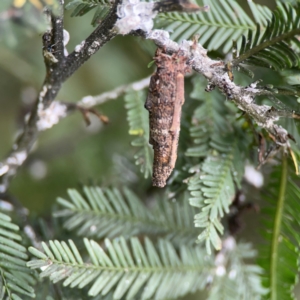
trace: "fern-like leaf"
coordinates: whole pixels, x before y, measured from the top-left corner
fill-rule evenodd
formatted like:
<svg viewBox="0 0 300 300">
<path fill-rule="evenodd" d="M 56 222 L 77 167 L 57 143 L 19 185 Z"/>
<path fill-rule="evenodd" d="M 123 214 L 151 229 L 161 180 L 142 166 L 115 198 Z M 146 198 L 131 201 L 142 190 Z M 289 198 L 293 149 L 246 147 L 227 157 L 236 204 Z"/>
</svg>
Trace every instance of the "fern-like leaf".
<svg viewBox="0 0 300 300">
<path fill-rule="evenodd" d="M 205 241 L 208 254 L 211 253 L 210 243 L 212 243 L 215 249 L 220 250 L 221 244 L 221 240 L 218 234 L 223 234 L 223 227 L 219 220 L 224 214 L 229 212 L 229 207 L 233 200 L 236 192 L 235 189 L 235 182 L 239 184 L 240 179 L 236 180 L 234 179 L 242 177 L 243 163 L 243 161 L 236 160 L 241 166 L 237 168 L 235 165 L 235 155 L 238 155 L 239 150 L 237 148 L 234 141 L 231 143 L 229 139 L 228 143 L 219 143 L 220 148 L 222 146 L 223 154 L 214 156 L 212 155 L 208 156 L 200 167 L 200 171 L 190 178 L 188 188 L 191 193 L 190 204 L 201 209 L 201 212 L 195 215 L 195 226 L 197 227 L 204 228 L 203 232 L 198 236 L 198 241 Z"/>
<path fill-rule="evenodd" d="M 264 285 L 270 289 L 266 299 L 279 300 L 295 299 L 293 292 L 294 286 L 298 280 L 299 268 L 299 253 L 300 247 L 299 232 L 300 228 L 298 212 L 300 208 L 299 206 L 300 190 L 289 174 L 287 158 L 284 154 L 281 168 L 272 173 L 272 182 L 265 188 L 268 192 L 265 198 L 271 204 L 263 211 L 269 216 L 265 223 L 264 238 L 267 244 L 262 248 L 260 265 L 265 269 Z"/>
<path fill-rule="evenodd" d="M 248 4 L 257 25 L 258 24 L 263 25 L 263 29 L 264 28 L 268 25 L 268 20 L 271 19 L 272 15 L 272 11 L 266 6 L 262 5 L 258 5 L 251 1 L 249 1 Z"/>
<path fill-rule="evenodd" d="M 11 218 L 8 216 L 0 212 L 0 299 L 22 299 L 17 295 L 27 296 L 33 298 L 35 297 L 34 289 L 31 286 L 34 282 L 31 272 L 26 266 L 26 262 L 28 258 L 25 247 L 21 245 L 22 238 L 17 232 L 19 231 L 19 227 L 11 222 Z"/>
<path fill-rule="evenodd" d="M 190 171 L 196 173 L 188 180 L 188 188 L 191 194 L 190 200 L 190 204 L 202 210 L 195 217 L 195 226 L 204 229 L 198 237 L 199 241 L 206 241 L 207 252 L 211 254 L 211 243 L 216 250 L 221 248 L 221 241 L 220 234 L 223 234 L 223 227 L 219 220 L 229 211 L 229 207 L 235 195 L 236 186 L 239 187 L 244 170 L 244 161 L 241 156 L 248 142 L 244 137 L 238 138 L 240 130 L 239 123 L 233 117 L 235 110 L 224 103 L 224 101 L 216 91 L 212 93 L 206 94 L 203 102 L 195 111 L 193 118 L 194 125 L 191 129 L 191 135 L 194 139 L 195 146 L 188 149 L 186 155 L 200 158 L 197 164 Z M 203 87 L 201 82 L 194 80 L 194 89 L 191 95 L 193 98 L 200 99 L 203 97 Z M 232 124 L 236 122 L 236 126 Z"/>
<path fill-rule="evenodd" d="M 279 4 L 278 8 L 273 12 L 272 17 L 265 30 L 261 31 L 259 23 L 256 30 L 249 30 L 247 37 L 243 35 L 240 47 L 234 46 L 234 52 L 239 53 L 233 61 L 233 65 L 237 65 L 243 62 L 243 63 L 261 66 L 278 70 L 300 66 L 300 58 L 299 54 L 300 44 L 296 36 L 300 34 L 300 20 L 299 16 L 300 12 L 300 4 L 294 8 L 288 4 Z M 295 44 L 296 46 L 298 51 L 295 51 Z"/>
<path fill-rule="evenodd" d="M 56 241 L 50 241 L 48 246 L 43 242 L 44 253 L 32 247 L 28 250 L 39 259 L 28 262 L 28 267 L 35 269 L 43 268 L 40 277 L 48 277 L 55 283 L 64 279 L 63 286 L 82 288 L 92 284 L 88 292 L 88 296 L 105 295 L 113 290 L 113 299 L 152 299 L 173 299 L 204 288 L 207 276 L 212 264 L 209 260 L 205 260 L 203 250 L 198 247 L 180 246 L 179 256 L 170 242 L 165 240 L 159 240 L 157 247 L 146 237 L 144 247 L 137 238 L 131 238 L 128 244 L 123 237 L 111 241 L 106 238 L 105 243 L 106 251 L 93 240 L 83 239 L 89 256 L 89 262 L 84 263 L 82 258 L 77 248 L 70 239 L 68 243 Z"/>
<path fill-rule="evenodd" d="M 228 0 L 216 0 L 212 1 L 203 1 L 203 4 L 209 5 L 210 8 L 208 12 L 192 13 L 193 14 L 171 12 L 173 13 L 158 14 L 157 27 L 171 31 L 171 39 L 178 41 L 185 39 L 190 39 L 193 35 L 198 34 L 200 43 L 205 45 L 208 50 L 214 50 L 222 47 L 224 53 L 227 53 L 230 49 L 232 44 L 232 40 L 237 40 L 249 30 L 255 30 L 255 24 L 251 19 L 239 5 L 236 1 Z M 254 7 L 259 7 L 259 5 L 253 3 Z"/>
<path fill-rule="evenodd" d="M 69 230 L 76 230 L 79 235 L 84 236 L 101 238 L 106 237 L 110 238 L 115 236 L 122 235 L 127 237 L 141 233 L 161 234 L 177 243 L 193 243 L 197 237 L 197 232 L 193 226 L 192 220 L 195 210 L 188 205 L 187 198 L 182 204 L 165 201 L 160 201 L 160 203 L 150 210 L 144 206 L 134 193 L 127 188 L 123 188 L 123 193 L 116 189 L 102 189 L 98 187 L 85 187 L 83 196 L 79 194 L 76 190 L 68 190 L 71 202 L 58 197 L 58 202 L 64 209 L 54 215 L 67 217 L 63 226 Z"/>
<path fill-rule="evenodd" d="M 135 154 L 136 164 L 140 166 L 141 171 L 146 179 L 152 172 L 152 160 L 153 152 L 149 144 L 149 120 L 147 111 L 144 108 L 144 102 L 146 98 L 146 94 L 145 91 L 137 91 L 131 90 L 126 94 L 125 99 L 126 106 L 127 112 L 127 118 L 129 125 L 129 134 L 132 135 L 139 136 L 134 140 L 132 142 L 132 146 L 139 148 L 138 152 Z"/>
<path fill-rule="evenodd" d="M 192 125 L 190 129 L 190 135 L 193 139 L 195 145 L 188 148 L 186 152 L 186 156 L 197 157 L 205 157 L 209 154 L 210 148 L 210 142 L 213 138 L 217 139 L 216 132 L 218 136 L 223 132 L 230 131 L 230 126 L 226 119 L 226 115 L 228 114 L 228 108 L 225 104 L 223 97 L 216 90 L 209 93 L 204 93 L 205 86 L 205 82 L 197 77 L 193 77 L 193 90 L 190 96 L 193 99 L 200 101 L 200 105 L 195 110 L 192 119 Z"/>
<path fill-rule="evenodd" d="M 107 14 L 112 5 L 112 3 L 108 0 L 73 0 L 67 4 L 66 7 L 67 10 L 73 10 L 71 14 L 71 17 L 78 16 L 82 16 L 89 12 L 91 10 L 96 8 L 91 24 L 95 26 L 101 22 L 101 21 Z"/>
</svg>

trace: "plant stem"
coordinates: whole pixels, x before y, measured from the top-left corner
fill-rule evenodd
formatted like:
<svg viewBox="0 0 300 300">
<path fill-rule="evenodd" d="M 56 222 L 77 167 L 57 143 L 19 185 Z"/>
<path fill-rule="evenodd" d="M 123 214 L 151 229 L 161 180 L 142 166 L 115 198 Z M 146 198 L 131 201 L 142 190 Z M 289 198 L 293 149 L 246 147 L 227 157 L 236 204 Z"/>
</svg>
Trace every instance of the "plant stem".
<svg viewBox="0 0 300 300">
<path fill-rule="evenodd" d="M 283 214 L 285 195 L 286 195 L 287 179 L 287 157 L 283 152 L 282 163 L 282 170 L 280 184 L 280 188 L 278 198 L 276 213 L 274 222 L 273 231 L 273 236 L 271 248 L 270 265 L 270 300 L 278 300 L 277 295 L 277 290 L 278 286 L 277 281 L 277 275 L 278 271 L 277 268 L 278 258 L 279 260 L 278 254 L 278 250 L 281 226 Z"/>
<path fill-rule="evenodd" d="M 266 48 L 276 44 L 282 41 L 286 41 L 299 34 L 300 33 L 300 29 L 296 28 L 288 32 L 286 32 L 269 40 L 267 40 L 252 48 L 247 51 L 241 55 L 232 62 L 235 66 L 239 64 L 247 59 L 252 56 Z"/>
</svg>

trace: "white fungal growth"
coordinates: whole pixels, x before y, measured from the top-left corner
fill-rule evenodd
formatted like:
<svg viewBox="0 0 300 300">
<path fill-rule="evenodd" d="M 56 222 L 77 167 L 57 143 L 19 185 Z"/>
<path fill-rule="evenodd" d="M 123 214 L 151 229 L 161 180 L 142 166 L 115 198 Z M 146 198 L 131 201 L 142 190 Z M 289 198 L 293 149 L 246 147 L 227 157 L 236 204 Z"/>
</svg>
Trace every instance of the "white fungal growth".
<svg viewBox="0 0 300 300">
<path fill-rule="evenodd" d="M 98 48 L 100 44 L 98 41 L 94 41 L 90 47 L 88 49 L 88 54 L 91 55 L 95 53 L 95 52 Z"/>
<path fill-rule="evenodd" d="M 0 184 L 0 192 L 3 193 L 6 191 L 6 187 L 5 184 Z"/>
<path fill-rule="evenodd" d="M 65 117 L 67 114 L 67 106 L 57 101 L 55 101 L 51 103 L 51 105 L 46 109 L 44 109 L 38 110 L 38 113 L 39 119 L 37 123 L 37 130 L 42 131 L 52 127 L 54 125 L 58 123 L 60 119 Z"/>
<path fill-rule="evenodd" d="M 236 247 L 236 241 L 234 237 L 230 236 L 228 236 L 222 243 L 222 249 L 224 249 L 226 251 L 234 251 Z"/>
<path fill-rule="evenodd" d="M 68 43 L 70 39 L 70 35 L 68 31 L 64 29 L 63 30 L 63 43 L 65 47 Z"/>
<path fill-rule="evenodd" d="M 0 166 L 0 176 L 4 175 L 5 174 L 9 171 L 9 166 L 5 164 L 5 165 Z"/>
<path fill-rule="evenodd" d="M 41 160 L 35 160 L 30 164 L 29 168 L 29 172 L 32 177 L 36 180 L 40 180 L 46 177 L 47 173 L 47 166 L 45 162 Z"/>
<path fill-rule="evenodd" d="M 246 165 L 245 170 L 244 177 L 248 183 L 249 183 L 255 187 L 258 188 L 262 187 L 264 182 L 264 178 L 261 172 L 260 172 L 253 167 L 255 166 L 250 165 Z"/>
<path fill-rule="evenodd" d="M 68 52 L 66 48 L 66 46 L 68 43 L 70 39 L 70 35 L 68 31 L 64 29 L 63 32 L 63 37 L 64 51 L 64 55 L 67 56 L 68 56 Z"/>
<path fill-rule="evenodd" d="M 148 33 L 153 27 L 153 19 L 157 14 L 157 12 L 153 11 L 154 3 L 152 2 L 141 2 L 138 0 L 125 0 L 117 7 L 117 14 L 119 18 L 115 25 L 116 30 L 121 34 L 125 35 L 131 31 L 140 29 Z"/>
<path fill-rule="evenodd" d="M 14 153 L 15 154 L 7 159 L 7 163 L 11 165 L 22 165 L 22 163 L 26 160 L 27 156 L 27 152 L 26 151 L 22 151 L 18 152 Z"/>
<path fill-rule="evenodd" d="M 14 206 L 10 203 L 4 200 L 0 200 L 0 209 L 3 210 L 8 211 L 12 211 L 14 210 Z"/>
<path fill-rule="evenodd" d="M 83 40 L 79 45 L 75 46 L 74 52 L 75 51 L 76 52 L 80 52 L 84 46 L 85 44 L 85 40 Z"/>
<path fill-rule="evenodd" d="M 42 103 L 43 99 L 45 96 L 48 90 L 47 86 L 45 85 L 44 85 L 42 90 L 41 91 L 39 95 L 39 99 L 40 105 Z"/>
<path fill-rule="evenodd" d="M 85 107 L 91 107 L 95 105 L 96 103 L 94 97 L 90 95 L 83 97 L 79 104 Z"/>
<path fill-rule="evenodd" d="M 148 86 L 150 82 L 150 78 L 145 78 L 145 79 L 135 83 L 132 85 L 132 89 L 138 91 L 144 88 L 146 87 L 144 86 Z"/>
<path fill-rule="evenodd" d="M 173 42 L 174 41 L 170 40 L 170 36 L 169 32 L 168 32 L 164 30 L 154 30 L 150 32 L 147 37 L 149 39 L 151 39 L 155 41 L 159 41 L 158 40 L 162 42 L 162 44 L 166 45 Z"/>
<path fill-rule="evenodd" d="M 216 276 L 221 277 L 225 275 L 226 273 L 226 268 L 223 266 L 218 266 L 216 269 L 215 274 L 216 272 Z"/>
</svg>

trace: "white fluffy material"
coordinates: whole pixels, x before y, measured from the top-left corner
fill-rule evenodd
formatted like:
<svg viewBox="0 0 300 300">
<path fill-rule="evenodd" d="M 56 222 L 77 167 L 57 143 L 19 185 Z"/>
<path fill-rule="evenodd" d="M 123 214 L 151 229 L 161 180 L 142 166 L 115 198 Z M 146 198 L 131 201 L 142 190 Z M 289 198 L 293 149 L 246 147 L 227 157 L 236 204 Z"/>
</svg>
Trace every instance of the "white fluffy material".
<svg viewBox="0 0 300 300">
<path fill-rule="evenodd" d="M 125 0 L 117 7 L 117 14 L 119 18 L 116 23 L 115 27 L 119 33 L 124 35 L 128 33 L 133 30 L 137 30 L 140 29 L 148 33 L 153 27 L 153 19 L 157 14 L 157 12 L 153 12 L 154 3 L 141 2 L 138 0 Z"/>
</svg>

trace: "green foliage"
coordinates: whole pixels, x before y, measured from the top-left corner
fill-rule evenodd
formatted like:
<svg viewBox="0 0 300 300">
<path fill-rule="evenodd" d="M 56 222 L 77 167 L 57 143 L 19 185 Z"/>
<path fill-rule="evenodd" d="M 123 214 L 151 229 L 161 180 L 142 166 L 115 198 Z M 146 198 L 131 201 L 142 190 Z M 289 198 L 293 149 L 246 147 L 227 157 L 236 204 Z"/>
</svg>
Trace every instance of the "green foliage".
<svg viewBox="0 0 300 300">
<path fill-rule="evenodd" d="M 63 280 L 63 286 L 76 287 L 80 289 L 92 283 L 88 292 L 88 296 L 105 295 L 113 290 L 113 299 L 121 299 L 124 295 L 126 299 L 166 299 L 177 298 L 184 295 L 205 288 L 205 275 L 213 265 L 209 260 L 205 260 L 203 251 L 198 247 L 181 246 L 178 255 L 170 242 L 166 240 L 159 240 L 156 247 L 147 237 L 143 246 L 138 238 L 131 238 L 128 244 L 123 237 L 111 241 L 105 238 L 105 245 L 106 251 L 93 240 L 84 239 L 85 246 L 89 256 L 89 261 L 85 263 L 74 243 L 69 239 L 69 246 L 66 242 L 49 241 L 50 248 L 43 242 L 44 253 L 32 247 L 28 250 L 39 259 L 30 261 L 27 265 L 31 268 L 36 269 L 43 268 L 40 277 L 48 277 L 55 283 Z"/>
<path fill-rule="evenodd" d="M 102 189 L 98 187 L 84 187 L 84 196 L 80 195 L 76 190 L 68 190 L 71 202 L 58 197 L 58 203 L 65 208 L 54 215 L 59 216 L 66 216 L 64 227 L 69 230 L 77 229 L 77 234 L 82 236 L 100 238 L 106 237 L 110 238 L 122 235 L 126 237 L 142 233 L 161 234 L 177 243 L 191 244 L 196 240 L 197 232 L 193 226 L 192 219 L 195 213 L 194 209 L 189 206 L 186 198 L 182 204 L 164 201 L 161 202 L 150 210 L 144 205 L 141 202 L 133 192 L 124 187 L 122 195 L 118 189 Z"/>
<path fill-rule="evenodd" d="M 36 259 L 29 262 L 28 267 L 35 269 L 41 268 L 40 278 L 49 277 L 52 282 L 56 283 L 63 280 L 62 286 L 82 289 L 87 287 L 89 297 L 98 295 L 97 299 L 175 299 L 185 294 L 209 288 L 209 299 L 257 299 L 267 291 L 261 286 L 260 277 L 262 269 L 255 265 L 246 263 L 248 259 L 253 259 L 256 253 L 249 244 L 241 243 L 236 244 L 234 238 L 229 237 L 224 241 L 222 250 L 217 254 L 213 264 L 213 256 L 208 257 L 202 248 L 189 246 L 182 244 L 177 252 L 168 240 L 159 240 L 155 245 L 146 237 L 143 244 L 133 236 L 128 243 L 124 238 L 120 237 L 111 241 L 106 239 L 102 247 L 95 241 L 84 239 L 84 243 L 88 254 L 88 258 L 84 259 L 71 239 L 68 243 L 56 241 L 49 241 L 49 246 L 42 242 L 43 252 L 31 247 L 30 251 Z"/>
<path fill-rule="evenodd" d="M 269 204 L 264 210 L 268 217 L 264 223 L 265 229 L 263 229 L 265 244 L 261 251 L 260 264 L 265 270 L 263 281 L 264 285 L 270 289 L 266 299 L 278 300 L 295 299 L 294 292 L 294 286 L 298 280 L 299 268 L 299 260 L 300 240 L 299 235 L 300 225 L 298 216 L 299 206 L 300 190 L 295 181 L 294 171 L 288 171 L 287 159 L 284 154 L 282 166 L 276 171 L 272 173 L 272 180 L 269 186 L 268 191 L 264 197 Z"/>
<path fill-rule="evenodd" d="M 193 82 L 193 90 L 190 96 L 193 100 L 200 101 L 200 105 L 195 110 L 192 119 L 192 125 L 190 129 L 190 134 L 195 145 L 188 148 L 186 152 L 186 156 L 197 157 L 201 157 L 205 158 L 209 153 L 211 148 L 210 145 L 213 139 L 217 140 L 220 133 L 230 131 L 231 126 L 226 118 L 230 108 L 225 103 L 223 97 L 216 91 L 208 93 L 204 93 L 205 86 L 205 82 L 198 77 L 194 77 Z"/>
<path fill-rule="evenodd" d="M 268 24 L 268 20 L 271 19 L 272 15 L 272 11 L 266 6 L 262 5 L 258 5 L 251 1 L 248 2 L 248 3 L 250 10 L 251 8 L 252 15 L 256 23 L 256 24 L 260 24 L 263 25 L 264 29 Z"/>
<path fill-rule="evenodd" d="M 228 0 L 218 0 L 216 1 L 203 1 L 203 4 L 208 5 L 210 8 L 208 12 L 191 13 L 193 14 L 172 12 L 172 13 L 159 14 L 157 22 L 157 26 L 160 28 L 171 31 L 171 37 L 173 40 L 180 41 L 184 39 L 191 39 L 195 34 L 199 35 L 199 42 L 209 50 L 216 50 L 221 47 L 224 53 L 225 53 L 231 48 L 232 40 L 237 40 L 249 30 L 255 30 L 255 24 L 236 1 Z M 260 10 L 260 6 L 251 2 L 252 5 L 258 10 Z M 265 18 L 260 18 L 263 20 L 258 24 L 262 25 Z M 263 14 L 259 13 L 260 17 Z"/>
<path fill-rule="evenodd" d="M 146 179 L 152 172 L 152 161 L 153 153 L 152 149 L 149 144 L 149 118 L 148 113 L 144 107 L 144 103 L 146 98 L 146 94 L 145 91 L 136 91 L 132 90 L 127 93 L 125 97 L 126 108 L 127 112 L 127 118 L 129 125 L 129 134 L 132 135 L 139 136 L 134 140 L 132 142 L 132 146 L 140 148 L 134 157 L 137 165 L 140 165 L 140 169 Z"/>
<path fill-rule="evenodd" d="M 234 182 L 236 178 L 240 178 L 243 173 L 238 171 L 239 167 L 242 170 L 244 162 L 241 160 L 236 159 L 240 152 L 236 146 L 236 141 L 228 139 L 226 143 L 219 143 L 218 146 L 223 150 L 221 154 L 213 155 L 208 156 L 201 165 L 198 172 L 190 178 L 188 188 L 191 192 L 190 204 L 201 209 L 201 212 L 195 215 L 195 227 L 205 228 L 198 237 L 199 242 L 200 241 L 206 240 L 206 247 L 209 254 L 211 253 L 210 244 L 211 242 L 216 250 L 220 250 L 221 246 L 221 240 L 217 234 L 223 234 L 223 227 L 219 221 L 224 215 L 229 213 L 229 207 L 233 200 L 235 195 L 235 183 L 239 183 L 239 181 Z M 235 162 L 241 164 L 242 166 L 236 166 Z"/>
<path fill-rule="evenodd" d="M 84 237 L 85 250 L 72 242 L 49 241 L 49 245 L 42 243 L 43 251 L 30 247 L 30 251 L 35 258 L 27 264 L 29 268 L 41 270 L 41 278 L 49 277 L 53 284 L 61 281 L 63 291 L 67 287 L 81 289 L 76 296 L 85 299 L 87 294 L 95 299 L 174 299 L 205 288 L 208 294 L 207 299 L 250 300 L 264 298 L 274 300 L 294 299 L 293 290 L 299 274 L 299 223 L 298 219 L 300 191 L 296 184 L 298 180 L 295 176 L 290 175 L 285 157 L 275 172 L 269 165 L 265 177 L 269 176 L 272 180 L 264 186 L 265 198 L 271 204 L 262 211 L 269 217 L 262 229 L 265 236 L 265 244 L 262 248 L 260 267 L 253 263 L 255 252 L 247 243 L 236 243 L 232 236 L 222 237 L 226 229 L 225 221 L 238 190 L 243 194 L 245 185 L 241 183 L 246 159 L 255 160 L 249 140 L 255 138 L 256 126 L 250 131 L 251 122 L 239 114 L 238 110 L 217 91 L 204 93 L 205 83 L 197 76 L 193 80 L 192 102 L 185 102 L 179 149 L 187 149 L 184 156 L 179 152 L 177 166 L 166 192 L 159 194 L 155 188 L 140 192 L 139 197 L 126 187 L 116 188 L 84 187 L 82 193 L 72 189 L 68 190 L 69 200 L 58 198 L 60 210 L 55 213 L 55 217 L 62 217 L 64 228 Z M 199 34 L 199 42 L 211 50 L 217 50 L 227 54 L 233 40 L 237 40 L 233 65 L 242 68 L 241 63 L 270 67 L 276 70 L 289 69 L 292 78 L 294 69 L 299 68 L 300 5 L 278 4 L 278 9 L 272 13 L 267 7 L 248 2 L 252 14 L 251 18 L 234 0 L 203 2 L 211 6 L 209 11 L 195 14 L 177 13 L 158 14 L 156 27 L 171 31 L 171 38 L 177 41 L 190 38 L 195 34 Z M 33 280 L 26 265 L 27 255 L 16 226 L 12 224 L 10 218 L 0 212 L 0 299 L 21 299 L 16 295 L 34 297 Z M 135 135 L 132 145 L 136 151 L 135 159 L 146 179 L 152 173 L 152 150 L 148 142 L 149 127 L 148 112 L 143 108 L 147 92 L 131 90 L 124 96 L 130 135 Z M 72 16 L 81 16 L 95 8 L 92 25 L 97 25 L 106 15 L 112 4 L 106 0 L 72 0 L 66 7 L 72 11 Z M 286 96 L 299 96 L 299 77 L 293 76 L 294 84 L 283 88 L 267 86 L 261 88 Z M 293 120 L 288 120 L 284 126 L 300 143 L 299 129 Z M 297 165 L 300 160 L 300 150 L 296 143 L 291 146 Z M 296 99 L 288 100 L 282 107 L 297 107 Z M 198 242 L 205 242 L 205 248 L 194 243 L 198 235 Z M 122 172 L 128 175 L 129 169 L 125 166 Z M 166 201 L 175 195 L 177 201 Z M 183 136 L 190 129 L 191 144 L 187 134 Z M 192 118 L 188 114 L 195 108 Z M 286 116 L 291 116 L 290 111 L 286 111 Z M 62 239 L 62 232 L 56 233 Z M 261 287 L 261 277 L 265 287 Z M 70 299 L 63 294 L 62 299 Z M 93 237 L 96 241 L 86 239 Z"/>
<path fill-rule="evenodd" d="M 237 45 L 234 46 L 234 52 L 239 55 L 233 60 L 233 65 L 237 65 L 242 62 L 248 64 L 263 66 L 269 68 L 274 68 L 275 70 L 288 69 L 294 67 L 299 67 L 300 63 L 299 51 L 300 47 L 300 43 L 296 36 L 300 34 L 300 30 L 299 26 L 300 22 L 299 16 L 300 12 L 300 7 L 299 5 L 294 8 L 288 4 L 279 4 L 278 8 L 273 12 L 272 17 L 268 23 L 265 30 L 261 30 L 259 22 L 257 26 L 256 30 L 249 30 L 247 38 L 243 35 L 241 45 L 237 50 Z"/>
<path fill-rule="evenodd" d="M 104 18 L 107 14 L 112 5 L 112 3 L 108 0 L 73 0 L 67 4 L 66 7 L 67 10 L 73 10 L 71 15 L 72 17 L 77 16 L 82 16 L 89 12 L 91 10 L 96 8 L 91 24 L 94 26 L 98 25 Z"/>
<path fill-rule="evenodd" d="M 259 266 L 251 264 L 245 264 L 245 261 L 256 257 L 256 252 L 252 248 L 250 244 L 244 243 L 235 244 L 233 239 L 229 237 L 223 243 L 223 249 L 218 253 L 216 257 L 217 271 L 219 275 L 216 279 L 216 281 L 209 295 L 208 300 L 238 300 L 242 299 L 247 300 L 260 300 L 262 295 L 266 294 L 267 290 L 262 287 L 260 277 L 263 271 Z M 226 273 L 223 274 L 224 270 L 222 266 L 226 265 Z"/>
<path fill-rule="evenodd" d="M 34 289 L 31 287 L 34 283 L 34 279 L 30 273 L 32 273 L 26 266 L 26 262 L 28 258 L 26 253 L 26 249 L 22 244 L 22 238 L 17 232 L 19 231 L 19 227 L 11 222 L 11 218 L 0 211 L 0 299 L 22 299 L 17 295 L 27 296 L 33 298 L 35 297 Z"/>
<path fill-rule="evenodd" d="M 293 5 L 293 6 L 298 4 L 299 2 L 299 0 L 289 0 L 288 2 Z M 277 4 L 279 2 L 287 3 L 286 2 L 285 0 L 277 0 Z"/>
<path fill-rule="evenodd" d="M 220 222 L 220 218 L 229 212 L 229 207 L 233 200 L 236 192 L 236 186 L 239 187 L 242 176 L 243 176 L 244 164 L 241 153 L 247 144 L 247 139 L 238 139 L 240 129 L 229 124 L 234 112 L 219 99 L 220 95 L 215 92 L 213 93 L 205 94 L 205 99 L 195 111 L 193 118 L 193 127 L 191 127 L 191 135 L 197 145 L 188 149 L 186 155 L 200 158 L 196 165 L 190 170 L 196 174 L 189 178 L 188 184 L 188 188 L 191 194 L 190 204 L 202 210 L 195 217 L 195 226 L 204 229 L 198 237 L 199 242 L 204 241 L 206 242 L 207 253 L 211 253 L 211 244 L 219 251 L 221 247 L 221 239 L 218 235 L 223 234 L 223 226 Z M 190 96 L 199 100 L 203 97 L 203 86 L 199 80 L 194 80 L 194 90 Z"/>
</svg>

